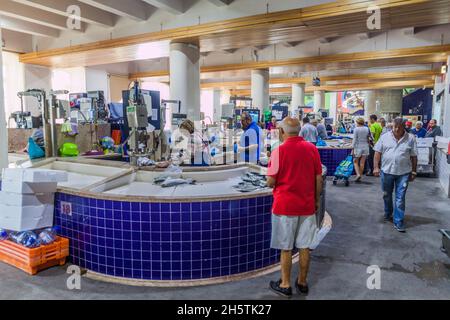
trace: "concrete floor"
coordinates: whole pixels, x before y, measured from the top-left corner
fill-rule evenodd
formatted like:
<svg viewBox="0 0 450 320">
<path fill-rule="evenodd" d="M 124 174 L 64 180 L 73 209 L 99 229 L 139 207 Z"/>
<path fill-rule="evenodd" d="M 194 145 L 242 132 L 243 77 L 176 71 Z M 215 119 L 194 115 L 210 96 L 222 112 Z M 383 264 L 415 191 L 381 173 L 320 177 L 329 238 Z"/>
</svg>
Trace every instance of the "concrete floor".
<svg viewBox="0 0 450 320">
<path fill-rule="evenodd" d="M 319 247 L 313 254 L 309 280 L 311 291 L 308 299 L 450 299 L 450 258 L 440 251 L 441 237 L 437 230 L 443 228 L 450 229 L 450 199 L 445 198 L 436 179 L 421 178 L 411 185 L 407 200 L 407 234 L 401 234 L 394 230 L 391 224 L 382 222 L 382 203 L 379 182 L 377 178 L 367 178 L 363 184 L 346 188 L 342 185 L 334 187 L 329 183 L 327 205 L 334 222 L 334 228 Z M 69 291 L 66 286 L 67 275 L 65 271 L 67 267 L 50 269 L 32 277 L 0 262 L 0 299 L 175 299 L 179 300 L 198 299 L 247 299 L 251 300 L 270 299 L 282 299 L 268 290 L 268 282 L 279 277 L 277 273 L 250 280 L 212 286 L 180 289 L 141 288 L 98 282 L 83 277 L 80 291 Z M 368 277 L 367 266 L 378 265 L 381 269 L 381 290 L 368 290 L 366 284 Z M 296 268 L 291 279 L 297 276 Z M 305 299 L 294 295 L 294 299 Z"/>
</svg>

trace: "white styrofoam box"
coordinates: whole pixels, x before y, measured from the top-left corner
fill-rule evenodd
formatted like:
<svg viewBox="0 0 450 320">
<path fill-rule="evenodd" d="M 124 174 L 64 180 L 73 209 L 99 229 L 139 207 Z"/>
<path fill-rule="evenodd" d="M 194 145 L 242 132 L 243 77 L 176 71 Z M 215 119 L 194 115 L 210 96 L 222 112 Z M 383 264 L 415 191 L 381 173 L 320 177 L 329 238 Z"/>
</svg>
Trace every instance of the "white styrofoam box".
<svg viewBox="0 0 450 320">
<path fill-rule="evenodd" d="M 12 206 L 0 203 L 0 228 L 12 231 L 20 232 L 52 227 L 53 225 L 53 221 L 54 205 L 49 204 L 37 206 Z"/>
<path fill-rule="evenodd" d="M 442 149 L 447 150 L 450 142 L 450 138 L 444 137 L 436 137 L 436 142 L 437 140 L 438 145 L 437 147 Z"/>
<path fill-rule="evenodd" d="M 22 182 L 7 180 L 2 180 L 1 190 L 6 192 L 22 194 L 28 194 L 51 193 L 56 193 L 57 189 L 57 182 L 39 183 L 32 183 Z"/>
<path fill-rule="evenodd" d="M 3 169 L 2 176 L 3 180 L 9 180 L 13 181 L 33 183 L 66 182 L 68 179 L 68 173 L 64 171 L 43 169 L 33 169 L 11 168 Z"/>
<path fill-rule="evenodd" d="M 420 148 L 428 148 L 432 147 L 434 142 L 434 138 L 417 138 L 417 147 Z"/>
<path fill-rule="evenodd" d="M 54 197 L 55 199 L 54 193 L 30 194 L 25 194 L 13 193 L 4 191 L 0 191 L 0 204 L 10 205 L 17 206 L 36 206 L 49 204 L 52 205 L 54 204 Z M 0 214 L 1 216 L 1 211 Z"/>
</svg>

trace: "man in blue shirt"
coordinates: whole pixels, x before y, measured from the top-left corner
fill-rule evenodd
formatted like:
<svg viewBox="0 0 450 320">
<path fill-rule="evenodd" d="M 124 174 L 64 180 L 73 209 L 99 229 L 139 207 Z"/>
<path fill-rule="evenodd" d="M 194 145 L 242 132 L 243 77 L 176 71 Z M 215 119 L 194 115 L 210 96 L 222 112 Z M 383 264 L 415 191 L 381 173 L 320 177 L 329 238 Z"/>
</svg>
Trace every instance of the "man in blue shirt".
<svg viewBox="0 0 450 320">
<path fill-rule="evenodd" d="M 411 130 L 411 134 L 415 135 L 418 138 L 425 138 L 427 132 L 425 128 L 423 128 L 423 124 L 421 121 L 417 121 L 416 124 L 415 128 Z"/>
<path fill-rule="evenodd" d="M 238 152 L 240 156 L 240 161 L 242 162 L 253 163 L 257 164 L 260 159 L 260 155 L 263 148 L 263 133 L 260 127 L 253 120 L 249 113 L 243 112 L 241 116 L 241 120 L 242 128 L 244 132 L 241 137 Z"/>
</svg>

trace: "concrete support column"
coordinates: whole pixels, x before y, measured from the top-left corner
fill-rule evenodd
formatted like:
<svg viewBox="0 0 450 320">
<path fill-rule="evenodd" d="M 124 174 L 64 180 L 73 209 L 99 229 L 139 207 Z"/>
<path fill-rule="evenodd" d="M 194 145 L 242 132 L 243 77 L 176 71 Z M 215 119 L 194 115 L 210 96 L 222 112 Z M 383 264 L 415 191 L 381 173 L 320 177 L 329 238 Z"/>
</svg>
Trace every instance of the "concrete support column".
<svg viewBox="0 0 450 320">
<path fill-rule="evenodd" d="M 7 126 L 6 117 L 6 112 L 4 94 L 3 71 L 2 48 L 0 45 L 0 169 L 8 167 L 8 134 L 6 126 Z M 0 30 L 0 40 L 2 33 L 0 28 Z"/>
<path fill-rule="evenodd" d="M 298 107 L 304 106 L 305 104 L 305 84 L 301 83 L 296 83 L 292 85 L 292 93 L 291 110 L 290 108 L 291 113 L 297 111 Z"/>
<path fill-rule="evenodd" d="M 368 120 L 370 116 L 377 113 L 377 95 L 375 90 L 369 90 L 371 91 L 366 91 L 364 92 L 365 96 L 365 116 L 366 120 Z"/>
<path fill-rule="evenodd" d="M 251 83 L 251 91 L 253 102 L 253 106 L 261 110 L 261 112 L 269 107 L 270 102 L 269 91 L 269 86 L 270 74 L 268 69 L 260 69 L 256 70 L 252 70 Z"/>
<path fill-rule="evenodd" d="M 338 95 L 336 92 L 332 92 L 331 94 L 330 92 L 330 102 L 329 117 L 333 119 L 333 123 L 336 124 L 337 118 L 338 99 Z"/>
<path fill-rule="evenodd" d="M 379 90 L 365 91 L 365 117 L 368 119 L 370 115 L 375 114 L 379 116 L 383 114 L 402 113 L 403 99 L 403 92 L 400 88 L 395 90 Z"/>
<path fill-rule="evenodd" d="M 219 89 L 214 89 L 213 94 L 213 121 L 216 122 L 220 122 L 222 116 L 222 112 L 221 97 L 222 91 Z"/>
<path fill-rule="evenodd" d="M 314 91 L 314 112 L 318 112 L 320 109 L 324 109 L 325 107 L 325 92 L 320 90 L 316 90 L 318 91 Z"/>
<path fill-rule="evenodd" d="M 184 43 L 171 43 L 170 48 L 170 100 L 181 100 L 181 113 L 187 114 L 188 118 L 193 121 L 200 121 L 200 51 L 198 46 Z M 171 110 L 175 113 L 178 113 L 178 110 Z"/>
</svg>

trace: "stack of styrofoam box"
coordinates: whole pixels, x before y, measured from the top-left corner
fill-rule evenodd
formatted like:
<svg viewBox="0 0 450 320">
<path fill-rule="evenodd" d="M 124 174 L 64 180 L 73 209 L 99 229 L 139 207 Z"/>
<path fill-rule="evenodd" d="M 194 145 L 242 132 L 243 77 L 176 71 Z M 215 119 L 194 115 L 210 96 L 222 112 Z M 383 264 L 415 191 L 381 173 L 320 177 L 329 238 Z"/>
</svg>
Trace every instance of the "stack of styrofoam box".
<svg viewBox="0 0 450 320">
<path fill-rule="evenodd" d="M 54 200 L 54 196 L 57 190 L 57 183 L 67 181 L 68 177 L 67 173 L 62 171 L 39 169 L 3 169 L 0 196 L 0 228 L 19 232 L 45 228 L 53 226 Z"/>
</svg>

